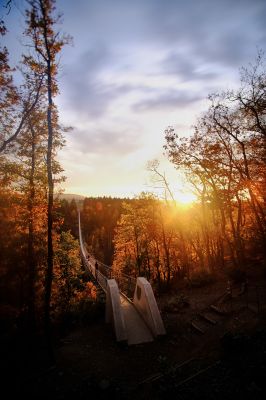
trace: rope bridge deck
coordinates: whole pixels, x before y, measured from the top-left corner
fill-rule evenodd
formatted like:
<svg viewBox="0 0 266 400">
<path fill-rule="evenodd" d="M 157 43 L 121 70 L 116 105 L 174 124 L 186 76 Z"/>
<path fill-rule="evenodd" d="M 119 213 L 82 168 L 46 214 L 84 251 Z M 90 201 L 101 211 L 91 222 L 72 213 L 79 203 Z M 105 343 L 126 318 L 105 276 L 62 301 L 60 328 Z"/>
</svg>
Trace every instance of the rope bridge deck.
<svg viewBox="0 0 266 400">
<path fill-rule="evenodd" d="M 92 276 L 106 294 L 106 322 L 112 322 L 115 332 L 117 341 L 126 341 L 129 345 L 149 342 L 153 341 L 156 336 L 165 334 L 165 330 L 151 286 L 145 278 L 134 278 L 122 273 L 118 273 L 114 274 L 111 268 L 95 258 L 93 255 L 88 253 L 84 245 L 82 237 L 80 214 L 79 212 L 79 236 L 81 256 L 84 267 Z"/>
</svg>

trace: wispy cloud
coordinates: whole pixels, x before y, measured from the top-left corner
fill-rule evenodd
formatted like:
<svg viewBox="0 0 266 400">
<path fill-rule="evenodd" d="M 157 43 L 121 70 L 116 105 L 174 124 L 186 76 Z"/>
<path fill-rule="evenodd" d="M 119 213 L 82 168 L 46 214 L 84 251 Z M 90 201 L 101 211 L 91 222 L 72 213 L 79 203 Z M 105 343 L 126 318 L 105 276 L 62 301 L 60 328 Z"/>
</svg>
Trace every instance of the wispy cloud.
<svg viewBox="0 0 266 400">
<path fill-rule="evenodd" d="M 83 130 L 79 129 L 75 129 L 73 134 L 69 134 L 69 140 L 73 148 L 84 154 L 96 154 L 103 155 L 103 162 L 106 156 L 119 156 L 123 157 L 137 150 L 141 145 L 136 132 L 125 128 L 115 129 L 117 128 L 109 129 L 100 127 L 94 126 Z"/>
<path fill-rule="evenodd" d="M 149 98 L 143 99 L 135 104 L 132 107 L 135 112 L 139 112 L 149 110 L 154 110 L 178 108 L 183 108 L 202 99 L 202 95 L 198 94 L 194 94 L 183 91 L 170 90 L 162 93 L 154 93 L 154 96 Z"/>
</svg>

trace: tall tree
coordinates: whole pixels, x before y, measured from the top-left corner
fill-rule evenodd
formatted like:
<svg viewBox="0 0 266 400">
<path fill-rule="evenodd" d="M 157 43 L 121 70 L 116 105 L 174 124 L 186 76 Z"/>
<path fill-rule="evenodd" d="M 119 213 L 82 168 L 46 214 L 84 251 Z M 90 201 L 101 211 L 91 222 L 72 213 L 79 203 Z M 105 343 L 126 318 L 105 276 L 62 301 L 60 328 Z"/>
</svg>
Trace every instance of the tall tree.
<svg viewBox="0 0 266 400">
<path fill-rule="evenodd" d="M 56 108 L 54 104 L 53 99 L 58 92 L 58 88 L 56 79 L 58 68 L 58 56 L 63 46 L 68 42 L 69 38 L 60 35 L 55 29 L 56 24 L 59 22 L 60 16 L 54 16 L 55 12 L 55 0 L 29 0 L 30 9 L 26 11 L 27 19 L 27 24 L 26 35 L 31 38 L 35 51 L 35 56 L 30 56 L 26 59 L 32 69 L 37 71 L 45 76 L 45 81 L 47 104 L 47 154 L 46 158 L 47 170 L 48 194 L 47 217 L 47 244 L 48 248 L 47 255 L 47 267 L 45 283 L 45 326 L 48 342 L 51 342 L 51 327 L 50 310 L 51 294 L 53 275 L 53 261 L 54 257 L 53 248 L 53 238 L 52 234 L 53 226 L 53 212 L 54 192 L 53 169 L 53 155 L 55 134 L 55 130 L 54 126 L 57 118 Z"/>
<path fill-rule="evenodd" d="M 265 72 L 262 68 L 261 57 L 250 70 L 242 70 L 242 86 L 237 92 L 230 91 L 210 96 L 211 105 L 209 109 L 198 122 L 191 137 L 187 138 L 180 138 L 172 128 L 166 129 L 166 144 L 165 148 L 170 159 L 177 168 L 184 169 L 200 196 L 202 207 L 202 235 L 204 239 L 207 256 L 211 260 L 211 253 L 210 228 L 207 224 L 207 214 L 213 211 L 213 224 L 220 227 L 221 236 L 234 264 L 240 266 L 245 264 L 245 247 L 250 244 L 250 238 L 256 228 L 256 235 L 261 245 L 261 250 L 266 248 L 265 243 L 265 206 L 263 202 L 262 188 L 265 187 L 265 136 L 264 132 L 265 118 Z M 255 229 L 254 220 L 257 225 Z M 217 211 L 219 216 L 217 220 Z"/>
</svg>

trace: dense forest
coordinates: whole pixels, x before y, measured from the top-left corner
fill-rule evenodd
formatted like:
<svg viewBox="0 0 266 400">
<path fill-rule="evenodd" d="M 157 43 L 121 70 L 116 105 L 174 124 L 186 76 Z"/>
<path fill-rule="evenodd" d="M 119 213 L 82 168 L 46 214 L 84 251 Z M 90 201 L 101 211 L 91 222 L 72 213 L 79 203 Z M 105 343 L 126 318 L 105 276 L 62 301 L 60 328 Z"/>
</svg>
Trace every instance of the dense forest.
<svg viewBox="0 0 266 400">
<path fill-rule="evenodd" d="M 53 194 L 65 177 L 56 155 L 64 144 L 64 132 L 68 129 L 60 124 L 58 112 L 54 99 L 58 93 L 58 58 L 63 47 L 71 40 L 57 32 L 54 2 L 50 0 L 29 0 L 24 38 L 32 50 L 22 55 L 20 69 L 23 82 L 19 87 L 15 85 L 7 47 L 0 47 L 0 232 L 0 285 L 2 329 L 10 332 L 24 329 L 28 332 L 44 332 L 49 345 L 51 337 L 51 325 L 65 315 L 76 305 L 89 298 L 95 299 L 95 289 L 83 270 L 80 259 L 78 237 L 78 212 L 80 210 L 83 236 L 88 251 L 101 261 L 111 266 L 115 274 L 122 272 L 135 277 L 145 275 L 159 294 L 168 289 L 174 290 L 179 282 L 207 281 L 212 279 L 216 272 L 237 272 L 244 277 L 246 266 L 255 263 L 265 269 L 266 245 L 265 197 L 266 89 L 266 76 L 264 56 L 260 51 L 253 65 L 241 70 L 239 89 L 209 95 L 210 108 L 200 117 L 190 137 L 184 137 L 171 126 L 165 130 L 165 154 L 177 170 L 183 170 L 198 200 L 184 207 L 175 201 L 166 179 L 162 181 L 166 194 L 165 199 L 160 199 L 153 193 L 142 193 L 134 198 L 88 197 L 83 200 L 65 200 Z M 1 20 L 0 35 L 6 35 L 5 23 Z"/>
</svg>

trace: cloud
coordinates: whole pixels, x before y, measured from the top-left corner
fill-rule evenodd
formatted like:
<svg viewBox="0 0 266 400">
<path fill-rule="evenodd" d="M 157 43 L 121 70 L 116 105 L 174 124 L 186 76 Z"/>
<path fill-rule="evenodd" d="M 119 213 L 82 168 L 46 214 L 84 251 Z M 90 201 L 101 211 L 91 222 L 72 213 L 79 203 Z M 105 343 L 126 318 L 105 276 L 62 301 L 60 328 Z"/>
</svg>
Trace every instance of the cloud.
<svg viewBox="0 0 266 400">
<path fill-rule="evenodd" d="M 72 142 L 72 147 L 84 154 L 89 154 L 87 153 L 102 155 L 103 157 L 103 163 L 105 157 L 114 156 L 120 155 L 125 156 L 137 150 L 140 146 L 140 141 L 137 135 L 137 133 L 128 128 L 120 129 L 113 128 L 113 129 L 98 128 L 95 126 L 94 128 L 90 128 L 86 130 L 76 129 L 75 128 L 73 136 L 69 136 L 69 141 Z"/>
<path fill-rule="evenodd" d="M 85 117 L 89 117 L 98 118 L 104 115 L 107 111 L 109 106 L 113 100 L 131 90 L 130 85 L 116 85 L 111 83 L 107 83 L 102 80 L 101 75 L 110 68 L 111 65 L 114 64 L 114 55 L 109 48 L 102 44 L 95 43 L 95 45 L 79 56 L 75 62 L 65 68 L 65 73 L 63 79 L 64 93 L 67 101 L 66 106 L 70 109 L 82 114 Z"/>
<path fill-rule="evenodd" d="M 200 59 L 207 63 L 227 65 L 232 67 L 239 66 L 244 62 L 246 62 L 247 56 L 253 57 L 252 49 L 256 50 L 256 45 L 265 49 L 265 34 L 266 2 L 263 0 L 240 0 L 232 2 L 231 0 L 204 0 L 198 1 L 188 0 L 185 2 L 166 0 L 150 2 L 150 32 L 149 40 L 159 43 L 163 46 L 174 51 L 180 50 L 184 50 L 191 58 L 195 57 Z"/>
<path fill-rule="evenodd" d="M 138 88 L 131 84 L 119 84 L 111 79 L 122 71 L 124 74 L 136 71 L 139 67 L 142 74 L 177 76 L 182 82 L 193 81 L 205 82 L 213 80 L 220 74 L 223 67 L 237 68 L 254 59 L 257 47 L 264 47 L 265 34 L 266 2 L 261 0 L 239 0 L 235 2 L 228 0 L 220 1 L 210 0 L 192 1 L 153 0 L 141 1 L 117 0 L 113 2 L 102 0 L 92 0 L 86 3 L 78 0 L 74 7 L 63 2 L 62 7 L 67 18 L 65 28 L 72 34 L 81 54 L 68 50 L 68 55 L 74 62 L 65 68 L 66 76 L 63 80 L 67 108 L 75 110 L 85 118 L 99 119 L 107 115 L 110 106 L 113 102 L 135 90 L 139 90 L 140 104 L 146 88 Z M 189 97 L 183 102 L 173 95 L 162 95 L 158 92 L 156 96 L 166 100 L 165 105 L 191 104 Z M 145 64 L 142 54 L 149 56 L 151 49 L 162 56 L 151 65 Z M 159 102 L 149 100 L 150 104 Z M 140 65 L 144 62 L 142 71 Z M 105 76 L 111 77 L 108 81 Z"/>
<path fill-rule="evenodd" d="M 91 79 L 87 80 L 87 82 L 83 82 L 82 78 L 78 81 L 70 83 L 70 89 L 71 93 L 68 98 L 68 104 L 69 108 L 73 109 L 77 112 L 85 117 L 91 117 L 97 119 L 104 116 L 107 112 L 109 107 L 115 99 L 127 93 L 132 89 L 127 85 L 123 85 L 119 86 L 110 84 L 106 84 L 95 78 L 95 82 Z"/>
<path fill-rule="evenodd" d="M 210 66 L 204 65 L 204 61 L 196 59 L 190 55 L 174 52 L 171 51 L 166 58 L 165 57 L 161 64 L 161 69 L 162 73 L 166 74 L 175 75 L 183 81 L 202 80 L 209 80 L 217 77 L 218 73 L 210 69 Z"/>
<path fill-rule="evenodd" d="M 154 93 L 154 97 L 141 100 L 133 105 L 132 107 L 135 112 L 141 112 L 149 110 L 168 109 L 177 108 L 183 108 L 188 106 L 198 101 L 202 100 L 202 94 L 194 94 L 183 91 L 169 90 L 158 94 Z"/>
</svg>

